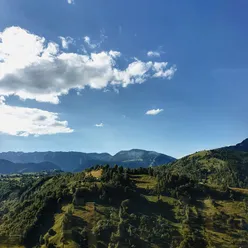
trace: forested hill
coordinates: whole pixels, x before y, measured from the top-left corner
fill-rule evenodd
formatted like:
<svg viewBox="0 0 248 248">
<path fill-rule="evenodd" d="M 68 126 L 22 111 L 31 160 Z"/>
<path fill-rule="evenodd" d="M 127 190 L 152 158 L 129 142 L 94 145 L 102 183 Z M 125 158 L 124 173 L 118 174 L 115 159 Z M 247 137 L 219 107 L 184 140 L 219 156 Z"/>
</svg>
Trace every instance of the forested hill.
<svg viewBox="0 0 248 248">
<path fill-rule="evenodd" d="M 170 164 L 168 167 L 169 171 L 174 174 L 185 175 L 195 180 L 199 180 L 203 183 L 206 183 L 210 185 L 222 186 L 243 187 L 248 187 L 248 152 L 237 151 L 235 150 L 222 148 L 218 149 L 198 152 L 180 159 L 175 162 Z"/>
<path fill-rule="evenodd" d="M 63 173 L 53 176 L 20 175 L 16 178 L 1 177 L 0 186 L 0 247 L 40 247 L 44 248 L 65 247 L 103 247 L 110 248 L 145 247 L 178 248 L 199 247 L 203 248 L 218 247 L 229 248 L 246 247 L 248 238 L 248 191 L 244 188 L 234 188 L 221 183 L 217 186 L 203 181 L 183 172 L 176 173 L 167 166 L 133 169 L 116 166 L 112 168 L 107 166 L 98 166 L 79 173 Z"/>
<path fill-rule="evenodd" d="M 45 171 L 60 170 L 60 167 L 50 162 L 31 163 L 14 163 L 7 160 L 0 159 L 0 174 L 10 174 L 23 173 L 38 172 Z"/>
<path fill-rule="evenodd" d="M 248 152 L 227 148 L 222 148 L 198 152 L 166 165 L 146 168 L 130 168 L 121 166 L 97 165 L 77 173 L 62 172 L 56 175 L 32 174 L 5 176 L 0 176 L 0 247 L 40 247 L 44 248 L 65 247 L 76 248 L 81 247 L 120 248 L 136 247 L 153 248 L 205 248 L 220 247 L 227 248 L 248 247 Z M 141 151 L 134 151 L 135 156 Z"/>
</svg>

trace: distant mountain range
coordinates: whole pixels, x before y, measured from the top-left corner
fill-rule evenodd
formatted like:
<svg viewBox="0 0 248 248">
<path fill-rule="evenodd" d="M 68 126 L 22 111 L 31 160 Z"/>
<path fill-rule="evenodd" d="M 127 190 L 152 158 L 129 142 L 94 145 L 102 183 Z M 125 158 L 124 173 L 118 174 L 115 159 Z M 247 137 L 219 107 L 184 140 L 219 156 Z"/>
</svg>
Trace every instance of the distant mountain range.
<svg viewBox="0 0 248 248">
<path fill-rule="evenodd" d="M 0 159 L 0 174 L 8 174 L 23 173 L 36 172 L 45 171 L 56 170 L 60 170 L 60 167 L 50 162 L 32 163 L 14 163 L 4 159 Z"/>
<path fill-rule="evenodd" d="M 72 152 L 32 152 L 28 153 L 20 152 L 6 152 L 0 153 L 0 173 L 5 174 L 23 172 L 37 172 L 47 170 L 60 169 L 64 171 L 73 172 L 81 171 L 97 164 L 101 165 L 104 164 L 114 165 L 116 164 L 131 168 L 155 166 L 160 165 L 167 164 L 176 160 L 176 159 L 170 156 L 152 151 L 148 151 L 139 149 L 131 149 L 133 150 L 121 151 L 113 156 L 107 153 L 94 153 Z M 236 145 L 220 148 L 222 150 L 230 150 L 244 152 L 248 152 L 248 139 L 246 139 Z"/>
<path fill-rule="evenodd" d="M 121 151 L 113 156 L 107 153 L 93 153 L 71 152 L 33 152 L 29 153 L 19 152 L 6 152 L 0 153 L 0 159 L 8 160 L 14 163 L 20 163 L 24 164 L 31 163 L 38 163 L 49 162 L 55 165 L 56 169 L 60 168 L 65 171 L 79 171 L 97 164 L 107 164 L 112 165 L 116 164 L 134 168 L 139 167 L 143 167 L 154 166 L 168 163 L 176 160 L 176 159 L 167 155 L 151 151 L 142 150 L 138 149 L 133 149 L 128 151 Z M 37 168 L 40 166 L 37 164 Z"/>
</svg>

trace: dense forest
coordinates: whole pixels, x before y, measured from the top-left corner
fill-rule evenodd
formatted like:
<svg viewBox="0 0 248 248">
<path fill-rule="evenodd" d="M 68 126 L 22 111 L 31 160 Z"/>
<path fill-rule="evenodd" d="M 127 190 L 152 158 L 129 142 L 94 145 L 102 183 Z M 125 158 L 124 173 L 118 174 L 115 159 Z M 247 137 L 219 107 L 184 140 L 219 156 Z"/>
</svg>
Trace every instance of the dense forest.
<svg viewBox="0 0 248 248">
<path fill-rule="evenodd" d="M 241 151 L 222 149 L 198 152 L 166 165 L 146 168 L 126 168 L 121 166 L 97 165 L 89 169 L 76 173 L 36 174 L 2 175 L 0 179 L 0 241 L 1 247 L 67 247 L 106 247 L 110 248 L 125 247 L 177 247 L 181 248 L 198 247 L 226 247 L 230 248 L 243 247 L 248 247 L 248 153 Z"/>
</svg>

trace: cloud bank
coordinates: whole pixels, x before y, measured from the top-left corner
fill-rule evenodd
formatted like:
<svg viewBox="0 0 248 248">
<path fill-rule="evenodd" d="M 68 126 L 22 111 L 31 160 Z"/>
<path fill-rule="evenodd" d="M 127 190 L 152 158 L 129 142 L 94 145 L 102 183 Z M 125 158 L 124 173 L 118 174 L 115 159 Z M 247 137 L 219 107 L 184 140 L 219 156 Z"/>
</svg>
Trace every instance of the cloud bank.
<svg viewBox="0 0 248 248">
<path fill-rule="evenodd" d="M 59 121 L 59 114 L 37 109 L 8 106 L 4 103 L 6 98 L 10 96 L 16 96 L 23 100 L 30 99 L 40 102 L 45 102 L 55 104 L 60 103 L 60 96 L 68 94 L 70 90 L 74 89 L 79 92 L 86 87 L 104 90 L 111 85 L 117 92 L 119 87 L 126 87 L 131 84 L 140 84 L 152 78 L 171 79 L 176 71 L 176 65 L 169 66 L 167 62 L 158 62 L 135 60 L 130 62 L 123 70 L 119 69 L 118 62 L 122 55 L 120 51 L 101 51 L 84 54 L 69 52 L 65 52 L 71 45 L 75 45 L 73 38 L 60 36 L 61 45 L 51 41 L 48 41 L 43 37 L 33 34 L 22 28 L 13 26 L 5 29 L 0 35 L 0 95 L 1 113 L 0 118 L 5 121 L 0 125 L 0 132 L 23 136 L 73 132 L 65 121 Z M 86 36 L 84 41 L 92 51 L 96 46 L 99 50 L 100 46 L 91 42 L 90 38 Z M 9 126 L 6 125 L 10 120 L 13 124 Z M 47 117 L 43 119 L 38 117 L 42 115 Z M 102 34 L 102 41 L 107 37 Z M 15 123 L 20 122 L 19 128 Z"/>
<path fill-rule="evenodd" d="M 0 98 L 0 133 L 18 136 L 26 136 L 33 135 L 37 136 L 42 135 L 48 135 L 60 133 L 70 133 L 74 131 L 68 127 L 67 121 L 60 121 L 57 113 L 50 112 L 34 108 L 30 108 L 11 106 L 5 105 L 3 98 Z"/>
<path fill-rule="evenodd" d="M 76 53 L 66 53 L 59 50 L 59 45 L 53 42 L 47 42 L 44 37 L 37 36 L 19 27 L 11 27 L 4 30 L 0 35 L 0 95 L 5 96 L 15 95 L 23 99 L 33 99 L 40 102 L 47 102 L 59 104 L 59 96 L 67 94 L 72 89 L 82 89 L 87 86 L 96 89 L 102 89 L 110 85 L 116 85 L 124 87 L 128 86 L 129 84 L 142 83 L 153 77 L 171 79 L 176 70 L 175 66 L 168 67 L 168 62 L 145 62 L 138 60 L 130 63 L 125 70 L 119 70 L 116 61 L 117 57 L 121 56 L 121 53 L 117 51 L 104 51 L 88 55 L 84 55 Z"/>
</svg>

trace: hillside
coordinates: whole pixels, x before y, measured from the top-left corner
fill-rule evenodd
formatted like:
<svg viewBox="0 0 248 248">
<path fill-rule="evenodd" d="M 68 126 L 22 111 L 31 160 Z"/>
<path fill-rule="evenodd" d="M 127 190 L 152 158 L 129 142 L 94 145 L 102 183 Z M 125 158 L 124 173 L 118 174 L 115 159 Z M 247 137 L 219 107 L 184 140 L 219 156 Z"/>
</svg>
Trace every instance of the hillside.
<svg viewBox="0 0 248 248">
<path fill-rule="evenodd" d="M 237 144 L 237 145 L 227 147 L 224 149 L 234 150 L 239 151 L 248 152 L 248 138 L 242 141 L 242 142 Z"/>
<path fill-rule="evenodd" d="M 168 166 L 168 170 L 172 173 L 182 175 L 186 175 L 191 178 L 195 180 L 199 180 L 204 183 L 217 186 L 221 185 L 227 187 L 248 187 L 248 152 L 237 151 L 229 149 L 223 148 L 218 149 L 198 152 L 178 160 Z"/>
<path fill-rule="evenodd" d="M 37 172 L 55 170 L 60 170 L 60 167 L 50 162 L 32 163 L 14 163 L 7 160 L 1 159 L 0 160 L 0 174 L 5 174 L 22 173 Z"/>
<path fill-rule="evenodd" d="M 125 247 L 164 248 L 217 248 L 221 247 L 226 248 L 248 247 L 248 152 L 227 148 L 222 148 L 206 151 L 200 151 L 165 165 L 146 168 L 130 168 L 121 166 L 97 165 L 77 173 L 69 173 L 65 172 L 54 175 L 31 174 L 11 176 L 1 176 L 0 181 L 0 247 L 35 247 L 50 248 L 59 247 L 76 248 L 80 247 L 121 248 Z M 128 164 L 141 159 L 145 160 L 153 156 L 157 162 L 160 154 L 135 149 L 130 151 L 117 153 L 113 160 L 125 160 Z M 8 161 L 10 169 L 12 163 Z"/>
<path fill-rule="evenodd" d="M 0 159 L 4 159 L 16 163 L 39 163 L 47 161 L 55 164 L 59 166 L 62 170 L 71 172 L 76 171 L 80 171 L 90 167 L 97 164 L 106 164 L 113 165 L 117 164 L 125 166 L 134 167 L 145 167 L 158 165 L 162 164 L 166 164 L 170 162 L 175 160 L 175 158 L 159 153 L 142 150 L 134 149 L 129 151 L 122 151 L 113 156 L 107 153 L 93 153 L 71 152 L 35 152 L 31 153 L 17 152 L 6 152 L 0 153 Z"/>
<path fill-rule="evenodd" d="M 137 169 L 127 169 L 120 167 L 97 166 L 82 172 L 73 174 L 69 173 L 64 173 L 54 176 L 37 177 L 33 175 L 25 175 L 16 179 L 2 178 L 0 182 L 0 247 L 71 247 L 104 247 L 108 248 L 137 247 L 177 247 L 181 248 L 194 247 L 226 247 L 230 248 L 245 247 L 248 237 L 248 191 L 240 188 L 227 188 L 223 190 L 190 178 L 186 174 L 176 175 L 165 167 L 143 168 Z"/>
</svg>

